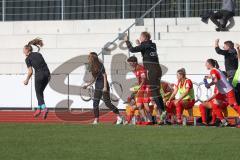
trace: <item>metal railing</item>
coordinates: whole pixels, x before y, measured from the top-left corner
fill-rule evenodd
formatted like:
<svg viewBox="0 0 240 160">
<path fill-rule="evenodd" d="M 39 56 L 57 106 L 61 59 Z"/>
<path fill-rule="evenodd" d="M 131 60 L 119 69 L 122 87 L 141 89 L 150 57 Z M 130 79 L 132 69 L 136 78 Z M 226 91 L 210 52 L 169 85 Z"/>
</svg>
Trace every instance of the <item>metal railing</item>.
<svg viewBox="0 0 240 160">
<path fill-rule="evenodd" d="M 109 1 L 101 0 L 0 0 L 0 20 L 4 21 L 37 20 L 62 20 L 85 19 L 119 19 L 138 18 L 148 10 L 153 5 L 159 1 L 157 0 L 113 0 Z M 157 18 L 176 17 L 198 17 L 204 12 L 212 10 L 217 10 L 221 9 L 222 1 L 220 0 L 165 0 L 162 4 L 155 8 L 154 13 L 146 16 L 148 18 L 153 18 L 154 14 Z M 236 11 L 236 15 L 239 16 L 240 14 L 239 5 L 240 7 L 240 1 L 236 0 L 237 7 Z"/>
<path fill-rule="evenodd" d="M 104 47 L 100 53 L 98 53 L 98 55 L 102 55 L 102 59 L 104 62 L 104 55 L 106 54 L 105 52 L 107 49 L 108 48 L 118 40 L 122 40 L 120 39 L 123 38 L 124 34 L 127 33 L 128 33 L 128 36 L 130 36 L 130 29 L 137 24 L 137 22 L 138 20 L 141 24 L 141 20 L 144 24 L 143 19 L 144 18 L 150 13 L 156 10 L 155 9 L 155 8 L 160 5 L 163 0 L 160 0 L 156 3 L 143 14 L 140 18 L 136 19 L 134 23 L 133 23 L 126 29 L 116 37 L 113 41 L 109 42 L 107 42 L 104 46 Z M 155 16 L 153 16 L 154 28 L 154 40 L 155 38 L 155 34 L 156 36 L 155 29 Z"/>
</svg>

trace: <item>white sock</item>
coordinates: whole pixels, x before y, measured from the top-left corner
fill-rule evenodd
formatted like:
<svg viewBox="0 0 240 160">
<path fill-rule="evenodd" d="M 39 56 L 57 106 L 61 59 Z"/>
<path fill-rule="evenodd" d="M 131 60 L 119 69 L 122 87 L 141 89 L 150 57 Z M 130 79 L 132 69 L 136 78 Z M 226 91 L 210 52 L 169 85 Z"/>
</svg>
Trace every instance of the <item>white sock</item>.
<svg viewBox="0 0 240 160">
<path fill-rule="evenodd" d="M 220 121 L 223 123 L 226 123 L 226 120 L 224 119 Z"/>
</svg>

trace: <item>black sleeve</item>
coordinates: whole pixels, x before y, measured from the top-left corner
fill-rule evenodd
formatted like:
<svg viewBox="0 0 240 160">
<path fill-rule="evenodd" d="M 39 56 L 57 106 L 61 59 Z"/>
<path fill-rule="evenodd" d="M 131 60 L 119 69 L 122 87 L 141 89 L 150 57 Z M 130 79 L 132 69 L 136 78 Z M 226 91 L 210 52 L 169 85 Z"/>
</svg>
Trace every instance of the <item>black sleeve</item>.
<svg viewBox="0 0 240 160">
<path fill-rule="evenodd" d="M 220 47 L 216 47 L 215 49 L 217 54 L 221 55 L 225 55 L 224 56 L 228 54 L 228 52 L 219 48 Z"/>
<path fill-rule="evenodd" d="M 140 46 L 133 47 L 130 41 L 126 41 L 126 44 L 130 52 L 135 53 L 143 51 L 144 47 L 143 45 L 138 45 Z"/>
<path fill-rule="evenodd" d="M 25 62 L 28 68 L 31 67 L 32 67 L 32 66 L 31 62 L 29 58 L 27 58 L 26 57 Z"/>
</svg>

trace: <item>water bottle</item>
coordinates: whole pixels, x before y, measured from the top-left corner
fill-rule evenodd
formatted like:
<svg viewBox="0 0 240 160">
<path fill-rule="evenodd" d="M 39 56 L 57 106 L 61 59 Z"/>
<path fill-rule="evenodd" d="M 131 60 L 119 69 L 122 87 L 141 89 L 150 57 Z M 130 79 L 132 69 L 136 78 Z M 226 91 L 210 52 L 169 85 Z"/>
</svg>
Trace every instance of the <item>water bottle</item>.
<svg viewBox="0 0 240 160">
<path fill-rule="evenodd" d="M 204 78 L 204 81 L 203 79 L 205 87 L 208 88 L 209 88 L 209 84 L 206 78 Z"/>
<path fill-rule="evenodd" d="M 137 125 L 136 124 L 137 121 L 135 116 L 134 115 L 131 122 L 133 125 Z"/>
<path fill-rule="evenodd" d="M 182 125 L 185 126 L 187 126 L 187 117 L 184 116 L 183 119 Z"/>
</svg>

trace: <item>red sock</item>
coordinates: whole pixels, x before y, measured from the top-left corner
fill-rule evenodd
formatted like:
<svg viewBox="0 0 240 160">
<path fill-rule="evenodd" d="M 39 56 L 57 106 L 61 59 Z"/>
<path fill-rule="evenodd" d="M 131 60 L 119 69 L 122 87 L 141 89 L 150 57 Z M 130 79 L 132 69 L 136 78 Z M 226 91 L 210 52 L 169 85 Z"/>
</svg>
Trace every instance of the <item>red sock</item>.
<svg viewBox="0 0 240 160">
<path fill-rule="evenodd" d="M 132 117 L 133 116 L 129 115 L 127 117 L 127 122 L 130 123 L 132 119 Z"/>
<path fill-rule="evenodd" d="M 201 111 L 202 122 L 204 123 L 208 122 L 206 120 L 206 109 L 204 105 L 202 104 L 200 104 L 199 107 L 200 113 Z"/>
<path fill-rule="evenodd" d="M 212 111 L 212 122 L 210 123 L 215 123 L 217 117 L 215 113 L 214 113 L 212 109 L 211 113 Z"/>
<path fill-rule="evenodd" d="M 225 119 L 224 118 L 224 117 L 221 110 L 216 104 L 212 103 L 212 107 L 214 107 L 212 109 L 215 114 L 216 114 L 217 118 L 219 118 L 221 120 Z"/>
<path fill-rule="evenodd" d="M 176 106 L 176 113 L 178 121 L 181 121 L 182 119 L 183 106 L 181 101 L 177 103 Z"/>
<path fill-rule="evenodd" d="M 168 106 L 166 106 L 166 109 L 167 113 L 173 114 L 174 112 L 174 107 L 175 107 L 173 102 L 170 102 Z"/>
<path fill-rule="evenodd" d="M 167 119 L 170 120 L 171 120 L 172 116 L 172 113 L 167 113 Z"/>
</svg>

